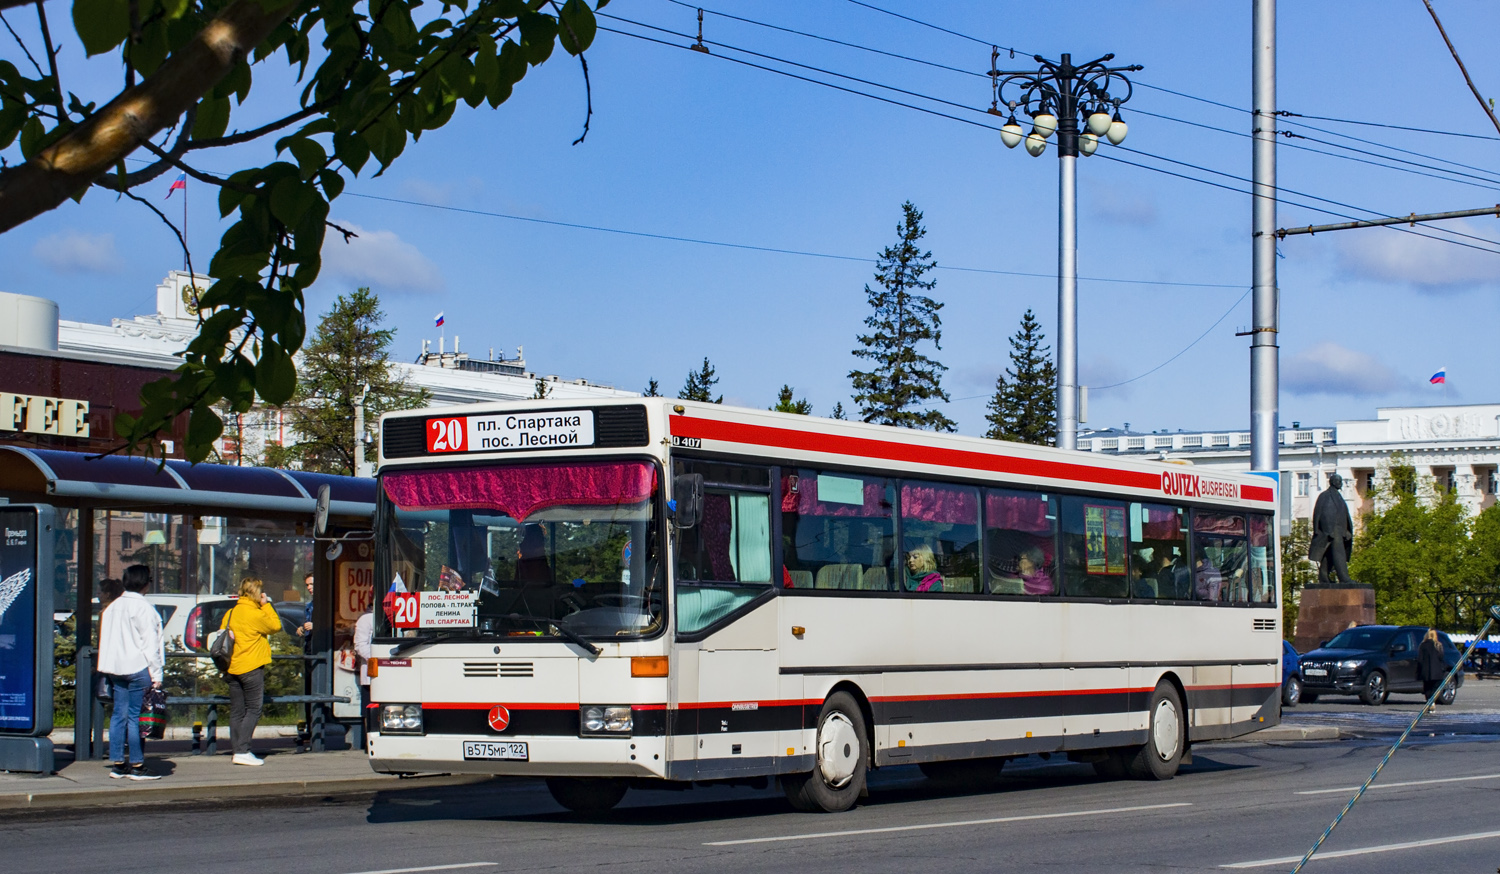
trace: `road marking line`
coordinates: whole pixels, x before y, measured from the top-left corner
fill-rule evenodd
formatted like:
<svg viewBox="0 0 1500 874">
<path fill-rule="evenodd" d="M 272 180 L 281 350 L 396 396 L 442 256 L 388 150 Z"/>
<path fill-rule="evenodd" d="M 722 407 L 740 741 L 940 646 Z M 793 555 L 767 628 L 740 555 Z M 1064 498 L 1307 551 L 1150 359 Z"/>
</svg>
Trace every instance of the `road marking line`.
<svg viewBox="0 0 1500 874">
<path fill-rule="evenodd" d="M 358 872 L 352 872 L 352 874 L 416 874 L 416 872 L 425 872 L 498 866 L 497 862 L 473 862 L 465 863 L 377 870 Z"/>
<path fill-rule="evenodd" d="M 1191 802 L 1170 803 L 1056 813 L 1013 816 L 961 821 L 850 830 L 709 842 L 705 842 L 704 846 L 726 846 L 814 839 L 949 828 L 980 825 L 1142 811 L 1192 806 Z"/>
<path fill-rule="evenodd" d="M 1500 774 L 1483 775 L 1411 781 L 1372 785 L 1368 791 L 1393 788 L 1492 779 L 1500 778 Z M 1293 794 L 1300 795 L 1312 795 L 1336 793 L 1344 793 L 1356 791 L 1360 787 L 1354 786 L 1328 789 L 1299 791 Z"/>
<path fill-rule="evenodd" d="M 1375 846 L 1348 850 L 1321 852 L 1313 856 L 1314 860 L 1336 858 L 1427 847 L 1446 844 L 1494 838 L 1500 838 L 1500 830 L 1480 833 L 1476 833 Z M 1301 855 L 1228 864 L 1218 867 L 1230 869 L 1243 869 L 1294 864 L 1302 859 Z"/>
</svg>

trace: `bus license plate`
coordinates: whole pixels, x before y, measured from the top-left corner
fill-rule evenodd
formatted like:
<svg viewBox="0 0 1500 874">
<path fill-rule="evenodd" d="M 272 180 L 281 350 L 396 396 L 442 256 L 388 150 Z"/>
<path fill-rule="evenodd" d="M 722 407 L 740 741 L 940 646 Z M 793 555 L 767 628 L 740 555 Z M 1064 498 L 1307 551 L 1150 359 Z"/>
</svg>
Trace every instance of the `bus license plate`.
<svg viewBox="0 0 1500 874">
<path fill-rule="evenodd" d="M 463 756 L 465 760 L 508 760 L 529 761 L 528 743 L 524 742 L 463 741 Z"/>
</svg>

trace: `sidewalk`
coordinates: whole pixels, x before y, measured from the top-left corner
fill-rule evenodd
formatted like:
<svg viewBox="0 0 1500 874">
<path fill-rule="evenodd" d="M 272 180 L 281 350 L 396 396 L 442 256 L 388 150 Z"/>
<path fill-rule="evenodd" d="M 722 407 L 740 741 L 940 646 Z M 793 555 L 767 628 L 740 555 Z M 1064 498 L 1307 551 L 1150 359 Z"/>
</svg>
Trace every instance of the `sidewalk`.
<svg viewBox="0 0 1500 874">
<path fill-rule="evenodd" d="M 407 780 L 373 772 L 363 751 L 304 753 L 266 749 L 263 767 L 234 766 L 227 751 L 214 755 L 147 755 L 147 766 L 150 773 L 163 775 L 161 780 L 149 782 L 110 779 L 108 764 L 100 761 L 60 762 L 60 771 L 51 777 L 0 772 L 0 811 L 51 810 L 113 806 L 122 803 L 136 804 L 219 799 L 281 798 L 295 799 L 480 782 L 490 778 L 471 776 L 434 776 Z"/>
</svg>

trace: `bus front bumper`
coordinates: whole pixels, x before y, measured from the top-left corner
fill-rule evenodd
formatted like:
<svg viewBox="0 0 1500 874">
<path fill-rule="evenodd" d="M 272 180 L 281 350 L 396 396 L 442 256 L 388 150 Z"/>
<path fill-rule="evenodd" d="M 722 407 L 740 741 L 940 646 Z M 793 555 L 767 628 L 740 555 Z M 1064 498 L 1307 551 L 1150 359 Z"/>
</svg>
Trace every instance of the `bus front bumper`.
<svg viewBox="0 0 1500 874">
<path fill-rule="evenodd" d="M 431 772 L 486 774 L 520 776 L 571 776 L 664 778 L 667 771 L 667 753 L 665 737 L 477 736 L 453 734 L 410 735 L 370 733 L 368 752 L 371 765 L 376 772 L 397 774 Z M 517 744 L 525 744 L 525 760 L 490 758 L 502 743 L 512 755 Z M 466 741 L 470 744 L 466 758 Z"/>
</svg>

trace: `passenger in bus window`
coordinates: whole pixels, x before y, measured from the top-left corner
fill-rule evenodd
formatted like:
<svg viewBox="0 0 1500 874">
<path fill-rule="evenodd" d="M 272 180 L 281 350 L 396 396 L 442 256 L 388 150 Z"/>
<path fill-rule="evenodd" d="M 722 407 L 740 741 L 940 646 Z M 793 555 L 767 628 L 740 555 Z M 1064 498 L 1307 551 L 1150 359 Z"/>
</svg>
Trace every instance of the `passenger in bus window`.
<svg viewBox="0 0 1500 874">
<path fill-rule="evenodd" d="M 1023 585 L 1023 593 L 1030 595 L 1052 595 L 1055 590 L 1055 582 L 1045 567 L 1045 557 L 1041 548 L 1033 544 L 1024 548 L 1017 557 L 1017 566 Z"/>
<path fill-rule="evenodd" d="M 907 590 L 925 592 L 942 589 L 943 576 L 938 572 L 936 558 L 930 546 L 921 545 L 907 553 Z"/>
<path fill-rule="evenodd" d="M 1220 599 L 1223 582 L 1222 576 L 1219 570 L 1209 559 L 1206 555 L 1199 554 L 1195 574 L 1195 590 L 1199 600 L 1216 601 Z"/>
</svg>

